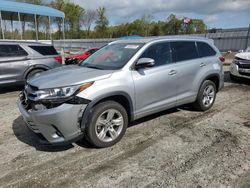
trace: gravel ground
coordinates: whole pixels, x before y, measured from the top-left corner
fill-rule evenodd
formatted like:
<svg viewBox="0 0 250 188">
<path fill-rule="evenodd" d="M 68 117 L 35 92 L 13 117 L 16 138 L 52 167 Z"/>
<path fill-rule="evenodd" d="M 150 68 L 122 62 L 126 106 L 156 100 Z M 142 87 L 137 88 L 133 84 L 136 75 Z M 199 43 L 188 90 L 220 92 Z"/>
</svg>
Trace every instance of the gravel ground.
<svg viewBox="0 0 250 188">
<path fill-rule="evenodd" d="M 123 139 L 113 147 L 104 149 L 91 149 L 86 142 L 82 141 L 66 147 L 53 147 L 40 145 L 35 135 L 26 128 L 15 103 L 19 91 L 2 91 L 0 98 L 0 187 L 121 187 L 223 187 L 250 187 L 250 84 L 231 83 L 226 75 L 225 86 L 223 90 L 219 92 L 213 108 L 205 113 L 193 111 L 187 107 L 168 110 L 145 118 L 135 122 L 129 127 Z"/>
</svg>

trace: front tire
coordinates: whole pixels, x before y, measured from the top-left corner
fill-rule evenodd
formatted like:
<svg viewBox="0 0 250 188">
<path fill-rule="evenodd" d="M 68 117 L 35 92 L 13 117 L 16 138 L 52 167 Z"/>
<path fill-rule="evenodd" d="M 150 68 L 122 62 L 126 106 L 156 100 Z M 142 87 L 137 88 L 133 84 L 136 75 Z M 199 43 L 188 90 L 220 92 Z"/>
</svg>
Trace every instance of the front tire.
<svg viewBox="0 0 250 188">
<path fill-rule="evenodd" d="M 199 90 L 196 101 L 193 103 L 193 107 L 197 110 L 200 111 L 205 111 L 211 108 L 212 107 L 216 97 L 216 86 L 213 81 L 207 80 L 203 82 Z"/>
<path fill-rule="evenodd" d="M 86 136 L 88 141 L 94 146 L 100 148 L 109 147 L 119 142 L 124 135 L 126 131 L 128 123 L 128 116 L 126 111 L 123 106 L 116 102 L 112 101 L 106 101 L 101 103 L 100 103 L 93 108 L 88 121 L 86 131 Z"/>
</svg>

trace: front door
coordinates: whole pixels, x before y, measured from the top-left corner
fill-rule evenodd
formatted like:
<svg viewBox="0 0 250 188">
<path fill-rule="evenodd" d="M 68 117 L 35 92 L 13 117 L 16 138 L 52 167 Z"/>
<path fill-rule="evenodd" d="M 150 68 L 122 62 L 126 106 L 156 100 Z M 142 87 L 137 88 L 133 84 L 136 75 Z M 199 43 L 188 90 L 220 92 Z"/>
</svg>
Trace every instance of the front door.
<svg viewBox="0 0 250 188">
<path fill-rule="evenodd" d="M 147 68 L 143 68 L 136 70 L 132 70 L 132 75 L 134 82 L 135 88 L 136 110 L 136 118 L 139 118 L 143 116 L 147 115 L 169 108 L 176 106 L 177 81 L 177 77 L 178 73 L 175 69 L 175 64 L 172 63 L 171 53 L 170 46 L 168 42 L 162 42 L 160 43 L 154 44 L 147 48 L 140 58 L 151 58 L 155 60 L 155 66 Z"/>
</svg>

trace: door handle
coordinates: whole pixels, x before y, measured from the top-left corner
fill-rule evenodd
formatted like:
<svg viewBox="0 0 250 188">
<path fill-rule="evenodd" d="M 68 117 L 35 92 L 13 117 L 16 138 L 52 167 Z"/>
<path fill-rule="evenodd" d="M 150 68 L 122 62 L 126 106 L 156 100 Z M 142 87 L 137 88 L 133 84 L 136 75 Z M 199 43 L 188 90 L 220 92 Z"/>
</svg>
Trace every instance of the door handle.
<svg viewBox="0 0 250 188">
<path fill-rule="evenodd" d="M 172 70 L 167 74 L 172 75 L 174 75 L 178 73 L 176 72 L 178 71 Z"/>
<path fill-rule="evenodd" d="M 201 67 L 203 67 L 207 65 L 205 63 L 201 63 L 200 66 Z"/>
</svg>

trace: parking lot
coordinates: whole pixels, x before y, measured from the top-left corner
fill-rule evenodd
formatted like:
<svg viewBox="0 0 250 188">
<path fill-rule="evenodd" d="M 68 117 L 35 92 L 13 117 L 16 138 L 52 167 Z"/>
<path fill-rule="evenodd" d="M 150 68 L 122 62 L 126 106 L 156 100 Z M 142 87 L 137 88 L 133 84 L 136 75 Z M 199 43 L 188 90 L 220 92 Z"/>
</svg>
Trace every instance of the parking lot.
<svg viewBox="0 0 250 188">
<path fill-rule="evenodd" d="M 19 91 L 12 89 L 3 91 L 0 96 L 0 187 L 99 187 L 164 187 L 168 186 L 187 187 L 250 187 L 250 85 L 246 83 L 234 83 L 229 80 L 226 66 L 225 85 L 223 90 L 218 93 L 216 101 L 212 109 L 204 113 L 193 111 L 187 106 L 169 110 L 144 118 L 131 124 L 121 142 L 112 147 L 104 149 L 92 149 L 84 140 L 67 147 L 52 147 L 39 144 L 35 136 L 25 125 L 16 106 L 16 101 Z"/>
</svg>

